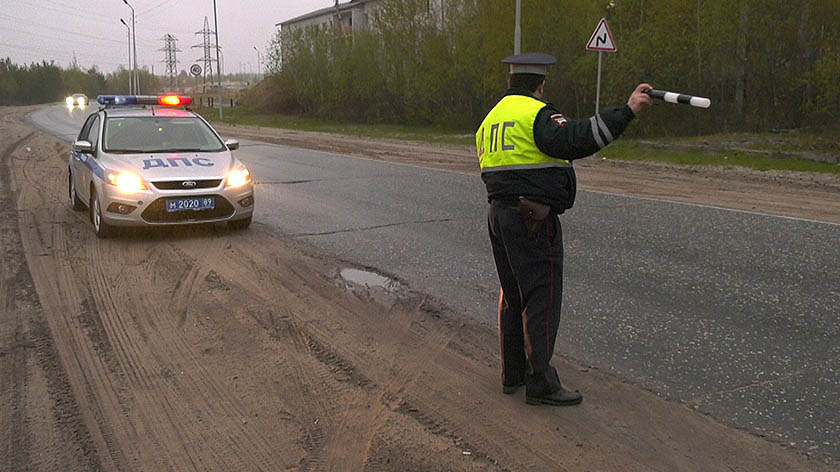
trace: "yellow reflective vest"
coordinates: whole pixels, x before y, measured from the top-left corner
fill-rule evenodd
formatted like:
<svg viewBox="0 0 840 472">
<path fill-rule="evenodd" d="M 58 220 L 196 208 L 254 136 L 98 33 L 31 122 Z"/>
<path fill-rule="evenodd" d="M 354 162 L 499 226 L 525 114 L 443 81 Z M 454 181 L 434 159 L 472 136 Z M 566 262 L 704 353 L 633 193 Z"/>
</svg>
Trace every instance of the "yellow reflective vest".
<svg viewBox="0 0 840 472">
<path fill-rule="evenodd" d="M 522 95 L 507 95 L 487 115 L 476 133 L 476 146 L 482 174 L 486 172 L 553 167 L 571 167 L 570 161 L 554 158 L 541 152 L 534 141 L 534 124 L 537 114 L 547 104 L 533 97 Z"/>
</svg>

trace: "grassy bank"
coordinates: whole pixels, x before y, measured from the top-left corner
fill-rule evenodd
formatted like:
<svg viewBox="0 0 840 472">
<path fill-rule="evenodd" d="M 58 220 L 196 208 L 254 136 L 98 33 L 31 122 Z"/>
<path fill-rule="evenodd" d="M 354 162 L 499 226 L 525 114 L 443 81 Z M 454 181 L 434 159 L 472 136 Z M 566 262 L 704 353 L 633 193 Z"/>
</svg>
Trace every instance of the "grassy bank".
<svg viewBox="0 0 840 472">
<path fill-rule="evenodd" d="M 763 171 L 778 170 L 798 172 L 810 172 L 836 174 L 840 175 L 840 164 L 799 157 L 792 153 L 739 147 L 727 149 L 714 148 L 706 150 L 679 144 L 665 144 L 648 140 L 618 140 L 597 155 L 613 159 L 632 161 L 652 161 L 691 166 L 739 166 Z"/>
<path fill-rule="evenodd" d="M 245 125 L 337 134 L 383 139 L 406 140 L 438 143 L 445 144 L 468 145 L 474 144 L 474 138 L 472 134 L 453 134 L 451 130 L 447 130 L 413 126 L 399 125 L 383 125 L 360 124 L 323 120 L 297 116 L 253 114 L 241 107 L 232 109 L 224 108 L 224 122 L 230 124 Z M 203 116 L 211 121 L 218 120 L 218 110 L 206 108 L 195 109 Z"/>
<path fill-rule="evenodd" d="M 749 134 L 731 134 L 699 137 L 650 139 L 620 139 L 599 153 L 602 157 L 631 161 L 654 161 L 681 165 L 728 166 L 740 166 L 764 171 L 775 170 L 840 174 L 840 146 L 836 139 L 818 135 L 793 132 L 779 133 Z M 454 133 L 450 130 L 401 125 L 373 125 L 326 121 L 311 118 L 295 116 L 252 114 L 242 107 L 224 110 L 224 123 L 338 134 L 383 139 L 416 141 L 469 146 L 475 144 L 472 133 Z M 201 108 L 197 110 L 210 121 L 218 120 L 217 109 Z"/>
</svg>

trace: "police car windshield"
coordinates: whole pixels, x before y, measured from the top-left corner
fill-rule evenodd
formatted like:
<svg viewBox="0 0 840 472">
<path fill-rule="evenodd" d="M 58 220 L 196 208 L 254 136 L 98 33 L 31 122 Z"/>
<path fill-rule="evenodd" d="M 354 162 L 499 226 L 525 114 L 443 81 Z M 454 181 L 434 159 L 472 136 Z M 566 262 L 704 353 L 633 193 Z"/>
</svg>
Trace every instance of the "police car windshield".
<svg viewBox="0 0 840 472">
<path fill-rule="evenodd" d="M 103 151 L 110 153 L 153 153 L 176 152 L 221 152 L 227 149 L 223 143 L 204 121 L 195 117 L 175 117 L 148 116 L 144 117 L 110 117 L 106 120 L 103 136 Z"/>
</svg>

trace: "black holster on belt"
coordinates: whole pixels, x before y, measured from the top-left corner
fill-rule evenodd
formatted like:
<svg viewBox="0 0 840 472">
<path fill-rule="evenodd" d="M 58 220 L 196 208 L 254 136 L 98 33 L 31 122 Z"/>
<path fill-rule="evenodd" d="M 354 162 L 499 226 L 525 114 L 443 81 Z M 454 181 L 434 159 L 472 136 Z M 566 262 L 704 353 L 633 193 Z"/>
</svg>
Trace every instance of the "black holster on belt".
<svg viewBox="0 0 840 472">
<path fill-rule="evenodd" d="M 522 218 L 528 232 L 528 236 L 532 238 L 536 237 L 549 213 L 551 209 L 549 205 L 538 202 L 522 197 L 520 197 L 517 208 Z"/>
</svg>

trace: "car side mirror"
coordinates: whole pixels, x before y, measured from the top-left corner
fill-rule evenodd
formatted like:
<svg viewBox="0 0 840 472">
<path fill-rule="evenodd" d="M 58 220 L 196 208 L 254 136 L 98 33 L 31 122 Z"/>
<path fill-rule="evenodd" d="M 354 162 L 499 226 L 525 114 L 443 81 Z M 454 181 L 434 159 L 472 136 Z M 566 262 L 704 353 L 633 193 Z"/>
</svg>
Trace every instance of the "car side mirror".
<svg viewBox="0 0 840 472">
<path fill-rule="evenodd" d="M 71 147 L 72 151 L 76 152 L 85 153 L 92 153 L 93 149 L 92 143 L 88 141 L 84 140 L 80 140 L 72 143 Z"/>
<path fill-rule="evenodd" d="M 227 139 L 224 144 L 230 151 L 234 151 L 238 149 L 239 149 L 240 145 L 239 141 L 234 139 Z"/>
</svg>

